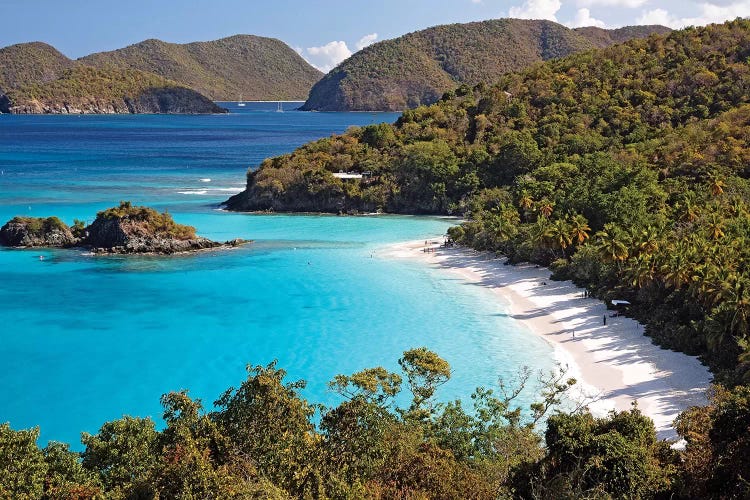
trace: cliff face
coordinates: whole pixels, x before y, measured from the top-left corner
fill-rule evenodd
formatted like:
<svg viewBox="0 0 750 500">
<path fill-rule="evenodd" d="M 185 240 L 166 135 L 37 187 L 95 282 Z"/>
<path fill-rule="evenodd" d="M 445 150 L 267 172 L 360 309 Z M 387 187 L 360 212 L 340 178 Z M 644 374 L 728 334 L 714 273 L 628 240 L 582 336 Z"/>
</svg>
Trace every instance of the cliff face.
<svg viewBox="0 0 750 500">
<path fill-rule="evenodd" d="M 0 113 L 10 113 L 11 111 L 11 104 L 10 100 L 5 94 L 1 93 L 0 94 Z"/>
<path fill-rule="evenodd" d="M 574 30 L 550 21 L 501 19 L 473 23 L 438 26 L 372 45 L 353 55 L 329 73 L 313 87 L 302 110 L 337 111 L 398 111 L 436 102 L 443 94 L 465 84 L 472 86 L 480 82 L 492 83 L 505 73 L 521 70 L 535 63 L 656 33 L 662 33 L 670 29 L 658 26 L 630 27 L 613 30 L 586 28 Z"/>
<path fill-rule="evenodd" d="M 205 97 L 192 90 L 181 87 L 148 88 L 135 97 L 124 96 L 120 98 L 104 98 L 95 96 L 73 97 L 60 99 L 53 97 L 43 99 L 26 100 L 13 104 L 7 99 L 7 113 L 20 114 L 125 114 L 129 113 L 138 114 L 200 114 L 227 113 L 226 109 L 220 107 Z M 0 97 L 0 112 L 3 107 L 2 97 Z"/>
<path fill-rule="evenodd" d="M 80 59 L 80 63 L 100 68 L 136 69 L 156 74 L 190 87 L 216 100 L 236 100 L 241 97 L 247 100 L 300 100 L 306 98 L 312 85 L 323 76 L 321 72 L 311 66 L 289 46 L 277 39 L 247 35 L 238 35 L 214 41 L 177 44 L 151 39 L 118 50 L 93 54 Z"/>
<path fill-rule="evenodd" d="M 139 254 L 172 254 L 221 247 L 222 243 L 212 241 L 208 239 L 196 236 L 185 239 L 177 238 L 168 234 L 150 230 L 147 226 L 140 222 L 126 218 L 118 219 L 109 219 L 98 217 L 86 230 L 88 234 L 84 241 L 85 245 L 89 247 L 96 253 Z"/>
<path fill-rule="evenodd" d="M 61 248 L 75 246 L 78 241 L 71 232 L 70 228 L 56 217 L 46 218 L 16 217 L 0 228 L 0 245 L 4 246 L 33 248 L 38 247 L 57 247 Z"/>
</svg>

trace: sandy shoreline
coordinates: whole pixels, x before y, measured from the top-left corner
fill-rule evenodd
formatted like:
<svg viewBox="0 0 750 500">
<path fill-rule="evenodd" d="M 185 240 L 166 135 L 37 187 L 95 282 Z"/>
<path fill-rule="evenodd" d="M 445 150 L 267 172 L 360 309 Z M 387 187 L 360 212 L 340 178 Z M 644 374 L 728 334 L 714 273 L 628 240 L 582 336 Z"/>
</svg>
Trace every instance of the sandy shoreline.
<svg viewBox="0 0 750 500">
<path fill-rule="evenodd" d="M 506 266 L 503 259 L 493 258 L 488 254 L 463 248 L 436 248 L 434 252 L 424 253 L 424 241 L 412 241 L 382 248 L 377 254 L 382 257 L 418 259 L 436 268 L 459 275 L 469 284 L 486 287 L 498 296 L 498 300 L 509 305 L 511 316 L 545 339 L 555 348 L 558 358 L 581 383 L 581 388 L 586 395 L 597 395 L 598 401 L 590 405 L 594 414 L 602 414 L 612 409 L 627 410 L 636 399 L 641 410 L 654 420 L 659 437 L 669 439 L 677 437 L 671 423 L 681 411 L 689 407 L 706 403 L 706 390 L 712 378 L 710 372 L 694 357 L 660 348 L 643 335 L 643 326 L 628 317 L 612 318 L 604 303 L 598 300 L 582 297 L 582 290 L 570 282 L 551 281 L 549 270 L 532 265 Z M 607 316 L 607 325 L 603 325 L 603 315 Z"/>
</svg>

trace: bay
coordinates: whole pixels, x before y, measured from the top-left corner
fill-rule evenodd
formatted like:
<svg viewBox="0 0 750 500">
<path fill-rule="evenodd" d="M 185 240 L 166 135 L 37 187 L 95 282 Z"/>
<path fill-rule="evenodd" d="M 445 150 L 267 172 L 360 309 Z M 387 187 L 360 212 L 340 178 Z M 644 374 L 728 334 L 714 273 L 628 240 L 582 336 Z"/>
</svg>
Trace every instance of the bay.
<svg viewBox="0 0 750 500">
<path fill-rule="evenodd" d="M 307 141 L 345 131 L 350 126 L 394 121 L 398 115 L 383 113 L 301 113 L 289 108 L 278 114 L 276 103 L 248 103 L 244 109 L 228 102 L 232 114 L 209 116 L 0 116 L 0 223 L 16 215 L 59 216 L 69 224 L 75 218 L 91 220 L 97 211 L 126 200 L 169 211 L 178 222 L 196 226 L 198 233 L 213 239 L 248 238 L 256 243 L 241 249 L 177 257 L 95 257 L 76 250 L 0 250 L 0 419 L 18 429 L 40 425 L 43 443 L 50 439 L 65 441 L 78 448 L 80 431 L 95 432 L 104 421 L 128 415 L 160 417 L 159 395 L 172 390 L 188 389 L 209 408 L 223 390 L 244 380 L 246 366 L 276 361 L 289 372 L 290 380 L 307 379 L 306 398 L 331 405 L 340 400 L 326 389 L 334 375 L 380 365 L 395 370 L 402 351 L 424 345 L 447 359 L 453 367 L 452 379 L 441 391 L 441 399 L 465 398 L 478 386 L 494 386 L 499 376 L 509 378 L 523 365 L 545 370 L 552 366 L 552 348 L 511 321 L 492 293 L 415 262 L 387 260 L 378 256 L 383 246 L 400 241 L 440 237 L 455 220 L 443 218 L 384 216 L 357 217 L 231 214 L 218 210 L 218 203 L 243 188 L 245 172 L 269 156 L 286 153 Z"/>
</svg>

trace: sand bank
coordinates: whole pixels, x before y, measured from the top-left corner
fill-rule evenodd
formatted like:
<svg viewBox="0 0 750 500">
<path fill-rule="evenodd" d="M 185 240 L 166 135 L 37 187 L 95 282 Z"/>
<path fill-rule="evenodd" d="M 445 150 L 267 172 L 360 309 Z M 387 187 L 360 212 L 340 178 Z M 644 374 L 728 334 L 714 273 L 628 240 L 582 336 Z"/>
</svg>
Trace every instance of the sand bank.
<svg viewBox="0 0 750 500">
<path fill-rule="evenodd" d="M 710 372 L 694 357 L 660 348 L 652 343 L 650 338 L 643 335 L 643 326 L 631 319 L 623 317 L 610 317 L 610 312 L 602 301 L 583 297 L 582 290 L 570 282 L 550 281 L 550 270 L 532 265 L 511 266 L 487 253 L 461 248 L 436 248 L 431 252 L 423 252 L 425 241 L 414 241 L 385 247 L 376 253 L 381 257 L 419 259 L 435 267 L 461 276 L 469 286 L 482 286 L 497 294 L 498 300 L 507 305 L 511 316 L 545 339 L 554 347 L 559 359 L 579 381 L 584 394 L 598 400 L 589 406 L 594 414 L 602 414 L 612 409 L 626 410 L 637 400 L 639 408 L 654 421 L 660 439 L 677 437 L 671 423 L 681 411 L 689 407 L 706 403 L 706 390 L 712 378 Z"/>
</svg>

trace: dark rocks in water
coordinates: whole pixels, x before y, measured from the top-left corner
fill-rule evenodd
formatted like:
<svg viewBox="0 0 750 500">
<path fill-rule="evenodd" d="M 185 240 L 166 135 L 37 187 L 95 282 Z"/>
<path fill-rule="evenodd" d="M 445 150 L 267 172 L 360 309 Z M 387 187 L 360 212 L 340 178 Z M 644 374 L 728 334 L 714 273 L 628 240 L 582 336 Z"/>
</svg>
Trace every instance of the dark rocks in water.
<svg viewBox="0 0 750 500">
<path fill-rule="evenodd" d="M 9 98 L 4 93 L 0 92 L 0 113 L 6 113 L 6 114 L 11 112 L 11 102 Z"/>
<path fill-rule="evenodd" d="M 74 236 L 70 228 L 57 217 L 42 218 L 26 217 L 15 217 L 0 228 L 0 245 L 4 246 L 33 248 L 38 247 L 50 247 L 65 248 L 75 246 L 79 240 Z"/>
<path fill-rule="evenodd" d="M 120 206 L 99 212 L 94 222 L 85 228 L 77 223 L 73 231 L 56 217 L 44 219 L 17 217 L 8 222 L 0 231 L 0 245 L 14 247 L 58 247 L 62 248 L 76 246 L 87 248 L 96 253 L 123 254 L 156 254 L 167 255 L 211 249 L 235 247 L 251 242 L 249 240 L 235 239 L 222 244 L 196 235 L 193 227 L 175 223 L 169 213 L 161 213 L 146 207 L 134 207 L 128 202 L 122 202 Z M 74 233 L 82 236 L 77 239 Z"/>
</svg>

